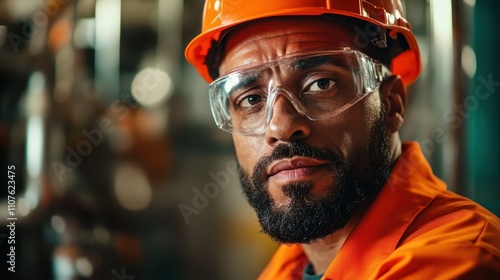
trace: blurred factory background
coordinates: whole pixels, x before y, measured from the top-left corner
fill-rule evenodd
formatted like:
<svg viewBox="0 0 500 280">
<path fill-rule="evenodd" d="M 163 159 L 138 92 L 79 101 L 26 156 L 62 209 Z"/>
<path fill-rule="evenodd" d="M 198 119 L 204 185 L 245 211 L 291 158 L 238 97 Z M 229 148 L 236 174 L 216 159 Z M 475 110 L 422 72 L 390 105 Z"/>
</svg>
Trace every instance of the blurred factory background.
<svg viewBox="0 0 500 280">
<path fill-rule="evenodd" d="M 0 192 L 0 279 L 255 279 L 277 246 L 259 231 L 258 223 L 242 194 L 234 171 L 235 163 L 230 135 L 217 129 L 213 123 L 209 107 L 206 84 L 183 59 L 184 46 L 200 31 L 203 0 L 0 0 L 0 163 L 2 178 Z M 418 36 L 424 60 L 424 71 L 419 81 L 410 87 L 408 115 L 402 132 L 404 140 L 418 140 L 436 172 L 457 192 L 472 198 L 500 216 L 500 148 L 495 141 L 500 138 L 500 56 L 497 49 L 500 43 L 499 20 L 500 2 L 493 0 L 405 0 L 407 16 Z M 8 246 L 8 166 L 15 166 L 16 273 L 8 272 L 6 268 Z"/>
</svg>

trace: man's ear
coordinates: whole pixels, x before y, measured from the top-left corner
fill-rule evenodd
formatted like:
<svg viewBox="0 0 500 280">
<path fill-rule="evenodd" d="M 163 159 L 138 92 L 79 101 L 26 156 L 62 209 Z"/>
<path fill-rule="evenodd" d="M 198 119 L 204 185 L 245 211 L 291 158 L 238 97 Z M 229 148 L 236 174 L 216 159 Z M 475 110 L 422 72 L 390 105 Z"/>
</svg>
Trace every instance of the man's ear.
<svg viewBox="0 0 500 280">
<path fill-rule="evenodd" d="M 389 135 L 394 133 L 398 131 L 402 125 L 404 120 L 405 115 L 407 98 L 407 94 L 406 89 L 400 76 L 391 76 L 384 81 L 381 86 L 380 91 L 381 99 L 385 106 L 386 114 L 386 120 L 387 128 Z"/>
</svg>

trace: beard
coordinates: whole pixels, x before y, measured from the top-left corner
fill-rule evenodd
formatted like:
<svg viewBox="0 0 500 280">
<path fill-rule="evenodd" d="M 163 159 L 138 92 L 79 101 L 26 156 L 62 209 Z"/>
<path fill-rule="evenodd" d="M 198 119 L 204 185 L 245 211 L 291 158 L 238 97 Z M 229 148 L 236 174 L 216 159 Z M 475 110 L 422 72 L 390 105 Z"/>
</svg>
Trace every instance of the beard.
<svg viewBox="0 0 500 280">
<path fill-rule="evenodd" d="M 292 142 L 278 145 L 271 154 L 260 159 L 256 165 L 251 176 L 238 167 L 243 190 L 250 204 L 255 210 L 263 232 L 267 234 L 274 240 L 281 243 L 310 243 L 325 237 L 345 227 L 360 207 L 376 195 L 389 176 L 391 167 L 389 141 L 385 121 L 385 112 L 383 110 L 371 129 L 368 144 L 362 146 L 355 150 L 351 157 L 346 158 L 338 151 L 328 148 L 313 147 L 303 142 Z M 266 169 L 273 161 L 295 156 L 307 157 L 330 161 L 331 173 L 333 183 L 327 187 L 325 194 L 320 197 L 314 197 L 311 191 L 315 182 L 299 182 L 286 185 L 282 187 L 283 192 L 289 199 L 289 204 L 277 207 L 267 189 Z"/>
</svg>

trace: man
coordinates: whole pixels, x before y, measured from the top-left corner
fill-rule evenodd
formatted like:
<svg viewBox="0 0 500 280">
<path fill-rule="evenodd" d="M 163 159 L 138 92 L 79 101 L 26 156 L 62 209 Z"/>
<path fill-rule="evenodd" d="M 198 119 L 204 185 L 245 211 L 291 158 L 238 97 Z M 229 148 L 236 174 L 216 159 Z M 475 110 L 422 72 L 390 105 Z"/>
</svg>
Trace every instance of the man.
<svg viewBox="0 0 500 280">
<path fill-rule="evenodd" d="M 398 132 L 404 120 L 407 99 L 405 87 L 417 78 L 421 70 L 420 56 L 416 40 L 404 18 L 399 0 L 297 0 L 291 1 L 207 0 L 202 31 L 186 48 L 186 57 L 210 84 L 209 91 L 212 110 L 217 125 L 232 134 L 239 164 L 242 185 L 249 202 L 255 209 L 264 232 L 282 244 L 259 279 L 500 279 L 500 222 L 497 217 L 472 201 L 447 191 L 444 183 L 434 176 L 417 143 L 401 143 Z"/>
</svg>

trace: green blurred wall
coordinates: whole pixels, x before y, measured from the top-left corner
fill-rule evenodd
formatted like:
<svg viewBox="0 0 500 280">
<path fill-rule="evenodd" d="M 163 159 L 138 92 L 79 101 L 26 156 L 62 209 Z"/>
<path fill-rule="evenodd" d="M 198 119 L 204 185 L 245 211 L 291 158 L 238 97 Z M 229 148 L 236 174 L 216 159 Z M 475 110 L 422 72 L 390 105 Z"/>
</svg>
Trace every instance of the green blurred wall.
<svg viewBox="0 0 500 280">
<path fill-rule="evenodd" d="M 475 51 L 477 60 L 477 71 L 464 103 L 465 113 L 470 113 L 466 120 L 466 137 L 467 152 L 465 165 L 467 173 L 466 195 L 470 197 L 500 217 L 500 146 L 499 142 L 500 138 L 500 0 L 477 0 L 474 10 L 473 35 L 473 47 Z"/>
</svg>

